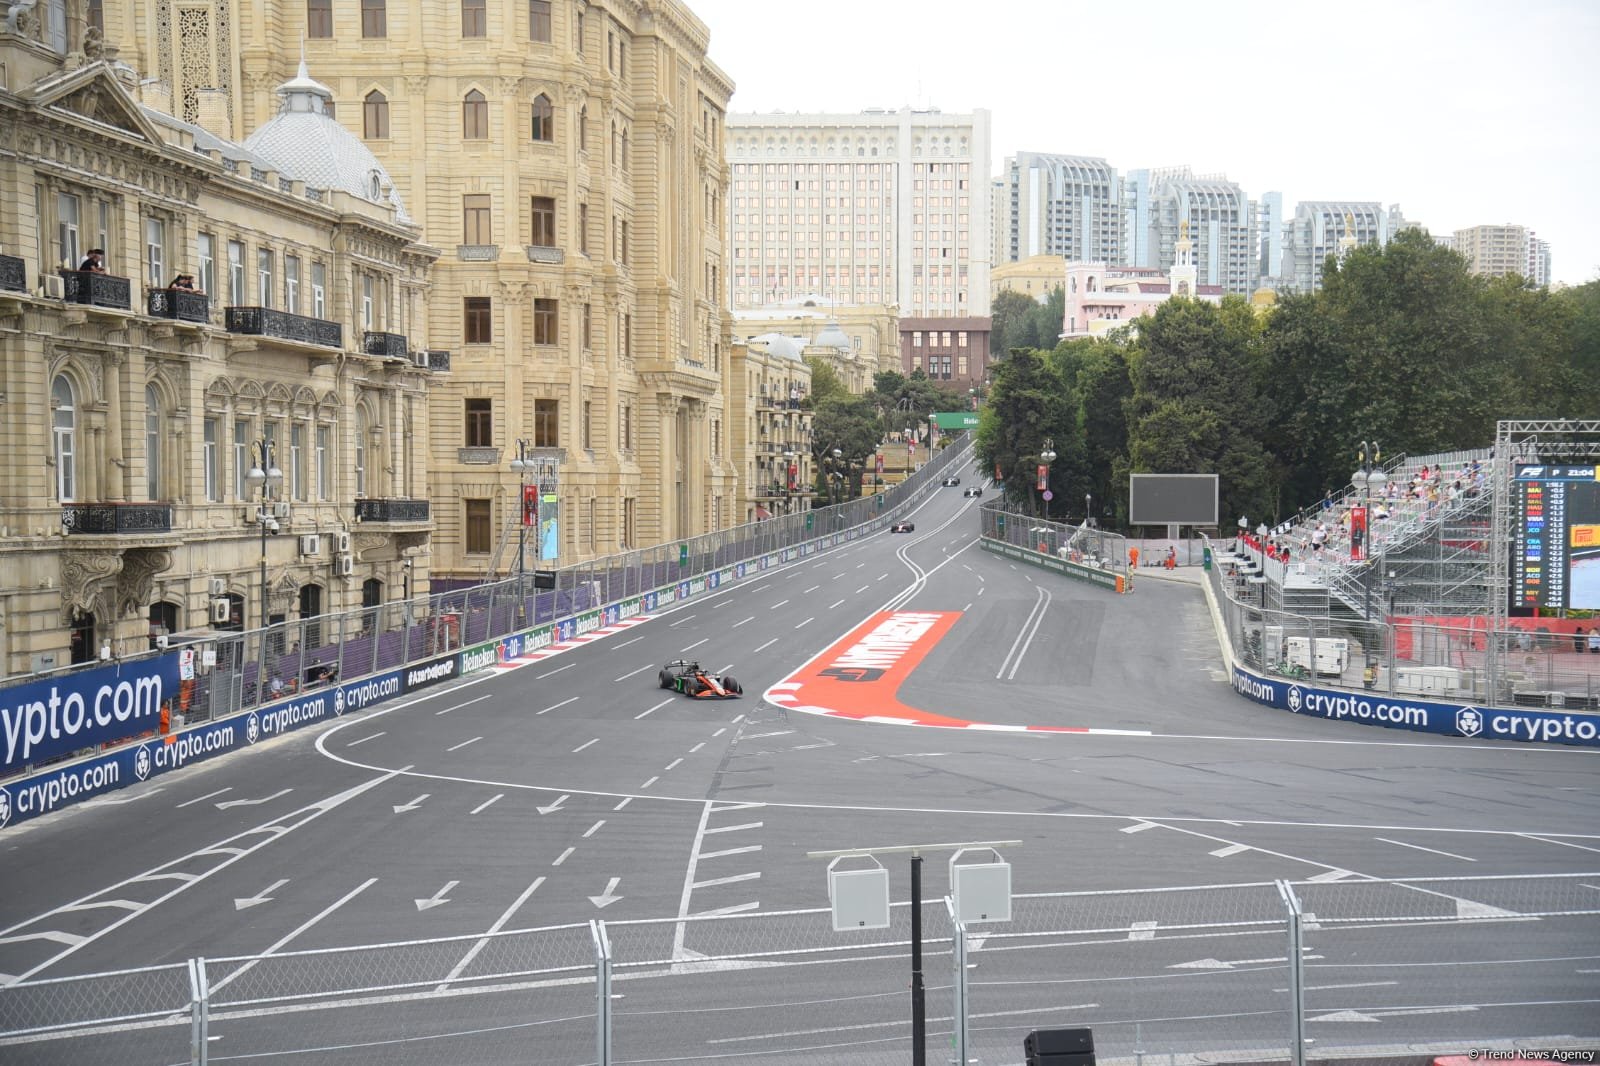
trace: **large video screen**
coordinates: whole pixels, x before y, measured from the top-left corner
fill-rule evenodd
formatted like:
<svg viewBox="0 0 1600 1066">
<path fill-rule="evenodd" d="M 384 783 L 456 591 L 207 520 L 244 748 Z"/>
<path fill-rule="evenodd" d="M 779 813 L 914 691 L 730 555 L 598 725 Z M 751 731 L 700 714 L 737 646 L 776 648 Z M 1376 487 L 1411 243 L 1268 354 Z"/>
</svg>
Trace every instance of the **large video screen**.
<svg viewBox="0 0 1600 1066">
<path fill-rule="evenodd" d="M 1596 466 L 1519 464 L 1515 469 L 1512 487 L 1511 609 L 1600 609 L 1600 486 Z"/>
</svg>

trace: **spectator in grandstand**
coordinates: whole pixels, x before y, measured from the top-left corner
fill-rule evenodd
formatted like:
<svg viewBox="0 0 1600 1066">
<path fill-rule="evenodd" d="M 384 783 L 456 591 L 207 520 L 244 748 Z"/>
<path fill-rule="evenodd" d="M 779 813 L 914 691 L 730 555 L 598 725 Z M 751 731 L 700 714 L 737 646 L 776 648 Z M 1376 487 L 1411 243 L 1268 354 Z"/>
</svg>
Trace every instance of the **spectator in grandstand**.
<svg viewBox="0 0 1600 1066">
<path fill-rule="evenodd" d="M 1325 491 L 1325 496 L 1322 505 L 1323 512 L 1331 512 L 1333 508 L 1334 504 L 1332 496 L 1331 489 Z"/>
<path fill-rule="evenodd" d="M 1590 653 L 1600 654 L 1600 625 L 1591 628 L 1588 635 L 1588 645 Z"/>
<path fill-rule="evenodd" d="M 284 691 L 284 684 L 281 677 L 274 675 L 271 679 L 269 686 L 269 691 L 270 697 L 275 699 L 281 697 Z"/>
<path fill-rule="evenodd" d="M 1573 645 L 1576 652 L 1582 653 L 1585 647 L 1584 628 L 1580 625 L 1575 628 L 1573 639 Z"/>
</svg>

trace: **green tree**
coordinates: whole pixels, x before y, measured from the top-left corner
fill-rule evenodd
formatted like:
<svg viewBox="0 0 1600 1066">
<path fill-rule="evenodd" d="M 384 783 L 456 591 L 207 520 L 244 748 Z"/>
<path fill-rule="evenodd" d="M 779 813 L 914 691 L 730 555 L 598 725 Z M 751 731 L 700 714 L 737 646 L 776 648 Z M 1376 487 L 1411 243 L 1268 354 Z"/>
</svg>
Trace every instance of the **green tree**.
<svg viewBox="0 0 1600 1066">
<path fill-rule="evenodd" d="M 1034 347 L 1029 319 L 1038 305 L 1032 298 L 1020 292 L 1006 290 L 997 294 L 991 302 L 990 315 L 991 319 L 990 348 L 991 356 L 1002 360 L 1013 347 Z M 1026 331 L 1029 338 L 1025 343 L 1021 338 Z"/>
<path fill-rule="evenodd" d="M 814 357 L 809 357 L 805 360 L 811 371 L 811 380 L 809 397 L 814 407 L 820 407 L 826 400 L 850 396 L 849 391 L 832 367 L 824 360 Z"/>
<path fill-rule="evenodd" d="M 1088 492 L 1094 497 L 1096 517 L 1103 518 L 1110 516 L 1114 524 L 1121 524 L 1126 518 L 1128 432 L 1126 408 L 1132 392 L 1126 347 L 1120 340 L 1093 341 L 1083 356 L 1077 375 L 1077 390 L 1080 400 L 1080 415 L 1085 451 L 1084 461 Z"/>
<path fill-rule="evenodd" d="M 1048 354 L 1029 349 L 1018 349 L 1006 360 L 994 366 L 989 399 L 981 414 L 977 437 L 977 455 L 986 471 L 998 470 L 1005 483 L 1005 499 L 1016 507 L 1033 510 L 1042 504 L 1036 488 L 1036 468 L 1047 438 L 1059 456 L 1051 468 L 1050 489 L 1064 500 L 1053 509 L 1062 513 L 1082 482 L 1082 444 L 1075 417 L 1075 400 Z"/>
<path fill-rule="evenodd" d="M 836 447 L 841 452 L 840 461 L 853 467 L 856 476 L 851 478 L 847 497 L 859 495 L 859 471 L 869 467 L 883 437 L 883 425 L 872 398 L 848 396 L 829 398 L 816 406 L 813 421 L 813 452 L 817 474 L 817 491 L 824 500 L 827 496 L 826 465 Z"/>
</svg>

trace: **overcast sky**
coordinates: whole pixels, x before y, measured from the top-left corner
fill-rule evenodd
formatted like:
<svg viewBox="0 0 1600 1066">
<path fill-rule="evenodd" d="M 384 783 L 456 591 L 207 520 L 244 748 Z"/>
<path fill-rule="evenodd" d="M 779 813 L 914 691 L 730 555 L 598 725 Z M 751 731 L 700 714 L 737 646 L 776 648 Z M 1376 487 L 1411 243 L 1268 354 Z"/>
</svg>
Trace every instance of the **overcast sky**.
<svg viewBox="0 0 1600 1066">
<path fill-rule="evenodd" d="M 1553 279 L 1577 284 L 1600 276 L 1600 3 L 1595 0 L 1436 0 L 1216 0 L 1204 4 L 1159 0 L 1011 0 L 990 5 L 949 0 L 685 0 L 711 30 L 710 55 L 737 85 L 731 111 L 833 111 L 932 106 L 947 112 L 991 111 L 994 177 L 1006 156 L 1025 150 L 1101 156 L 1117 169 L 1188 164 L 1198 173 L 1224 173 L 1252 198 L 1272 189 L 1283 192 L 1287 215 L 1300 200 L 1363 200 L 1394 204 L 1436 234 L 1479 224 L 1524 224 L 1552 243 Z"/>
</svg>

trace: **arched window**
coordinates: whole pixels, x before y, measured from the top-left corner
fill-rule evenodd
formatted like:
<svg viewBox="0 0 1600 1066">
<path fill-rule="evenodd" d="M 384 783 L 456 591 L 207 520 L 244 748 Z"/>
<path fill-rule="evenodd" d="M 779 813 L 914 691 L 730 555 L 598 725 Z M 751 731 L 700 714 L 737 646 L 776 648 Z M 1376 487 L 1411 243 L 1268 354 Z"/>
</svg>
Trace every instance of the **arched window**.
<svg viewBox="0 0 1600 1066">
<path fill-rule="evenodd" d="M 56 487 L 58 500 L 69 503 L 76 498 L 75 462 L 76 458 L 76 415 L 74 390 L 70 381 L 65 375 L 57 375 L 52 386 L 53 426 L 53 451 L 56 469 Z"/>
<path fill-rule="evenodd" d="M 489 112 L 486 98 L 479 90 L 473 89 L 466 94 L 463 100 L 463 139 L 487 139 L 489 135 Z"/>
<path fill-rule="evenodd" d="M 145 391 L 146 498 L 153 501 L 162 499 L 161 467 L 162 435 L 162 408 L 160 390 L 153 384 L 148 384 Z"/>
<path fill-rule="evenodd" d="M 364 130 L 364 138 L 369 139 L 389 139 L 389 108 L 386 96 L 380 91 L 375 89 L 366 95 L 363 108 Z"/>
<path fill-rule="evenodd" d="M 621 166 L 625 169 L 629 166 L 629 130 L 624 126 L 621 132 L 621 156 L 620 158 Z"/>
<path fill-rule="evenodd" d="M 369 420 L 365 407 L 358 407 L 356 416 L 354 450 L 354 488 L 357 499 L 367 497 L 366 484 L 366 469 L 367 439 L 369 431 Z"/>
<path fill-rule="evenodd" d="M 541 94 L 533 99 L 531 133 L 532 140 L 539 142 L 553 142 L 554 136 L 553 108 L 547 95 Z"/>
</svg>

